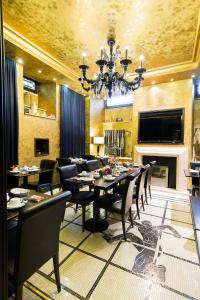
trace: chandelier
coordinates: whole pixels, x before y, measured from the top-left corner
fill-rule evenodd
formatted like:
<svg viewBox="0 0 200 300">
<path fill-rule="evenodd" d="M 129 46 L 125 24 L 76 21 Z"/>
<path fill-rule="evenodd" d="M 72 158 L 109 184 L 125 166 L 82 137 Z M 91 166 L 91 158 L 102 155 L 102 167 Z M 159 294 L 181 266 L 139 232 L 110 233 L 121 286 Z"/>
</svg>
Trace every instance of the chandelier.
<svg viewBox="0 0 200 300">
<path fill-rule="evenodd" d="M 85 64 L 85 54 L 83 54 L 83 63 L 79 67 L 81 71 L 81 78 L 79 78 L 83 89 L 88 92 L 92 90 L 97 97 L 103 95 L 107 94 L 110 99 L 112 96 L 113 92 L 121 92 L 122 95 L 126 95 L 128 92 L 132 92 L 140 87 L 143 79 L 143 74 L 146 70 L 142 64 L 144 58 L 142 54 L 139 59 L 140 61 L 140 66 L 135 69 L 136 76 L 133 81 L 129 81 L 127 74 L 128 66 L 132 64 L 132 60 L 128 58 L 128 50 L 126 47 L 125 53 L 125 57 L 121 60 L 121 55 L 120 46 L 115 47 L 115 35 L 112 31 L 108 36 L 107 43 L 109 47 L 109 54 L 107 54 L 105 49 L 101 48 L 100 59 L 96 60 L 96 64 L 99 68 L 99 74 L 96 74 L 94 79 L 88 79 L 86 74 L 89 66 Z M 119 62 L 123 71 L 121 75 L 117 70 L 118 61 Z"/>
</svg>

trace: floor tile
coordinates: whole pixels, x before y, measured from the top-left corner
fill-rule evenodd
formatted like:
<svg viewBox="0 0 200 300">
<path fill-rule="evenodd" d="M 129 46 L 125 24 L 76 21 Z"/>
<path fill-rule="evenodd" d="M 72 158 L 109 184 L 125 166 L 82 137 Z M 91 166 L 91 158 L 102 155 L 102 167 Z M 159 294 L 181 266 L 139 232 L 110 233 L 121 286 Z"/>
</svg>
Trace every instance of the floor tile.
<svg viewBox="0 0 200 300">
<path fill-rule="evenodd" d="M 50 299 L 60 300 L 64 300 L 68 299 L 73 300 L 77 299 L 76 297 L 66 291 L 62 288 L 61 292 L 58 295 L 56 284 L 55 284 L 49 280 L 40 275 L 36 273 L 28 280 L 30 283 L 37 287 L 41 290 L 45 292 L 45 294 L 49 295 Z M 38 298 L 33 298 L 34 300 Z M 28 297 L 27 300 L 29 300 Z M 40 297 L 39 299 L 41 299 Z"/>
<path fill-rule="evenodd" d="M 68 221 L 72 221 L 76 218 L 80 216 L 82 212 L 80 211 L 82 210 L 77 210 L 79 211 L 75 212 L 75 208 L 73 207 L 66 207 L 65 211 L 64 220 Z"/>
<path fill-rule="evenodd" d="M 151 293 L 150 291 L 150 296 L 149 300 L 161 300 L 159 299 L 166 300 L 186 300 L 186 298 L 182 296 L 175 292 L 168 290 L 168 289 L 161 286 L 157 284 L 152 284 Z"/>
<path fill-rule="evenodd" d="M 154 198 L 150 199 L 149 197 L 148 200 L 148 204 L 151 205 L 158 206 L 159 207 L 163 207 L 164 208 L 166 204 L 166 201 L 161 200 Z"/>
<path fill-rule="evenodd" d="M 197 263 L 198 263 L 198 258 L 196 250 L 196 242 L 194 241 L 189 240 L 181 238 L 177 238 L 171 235 L 164 233 L 162 233 L 161 242 L 162 250 L 165 252 L 184 259 Z"/>
<path fill-rule="evenodd" d="M 67 243 L 75 247 L 76 246 L 82 241 L 85 240 L 83 239 L 89 235 L 89 232 L 87 231 L 82 232 L 82 228 L 79 225 L 71 224 L 67 226 L 60 231 L 60 241 L 66 242 Z"/>
<path fill-rule="evenodd" d="M 102 258 L 108 260 L 113 252 L 117 245 L 115 244 L 108 243 L 103 237 L 102 233 L 94 233 L 96 234 L 91 234 L 86 240 L 79 248 L 90 253 L 92 253 L 92 254 Z"/>
<path fill-rule="evenodd" d="M 164 208 L 157 207 L 148 205 L 145 205 L 145 209 L 144 213 L 156 216 L 163 217 L 164 212 Z"/>
<path fill-rule="evenodd" d="M 136 221 L 140 223 L 146 220 L 151 222 L 153 226 L 157 226 L 162 224 L 162 218 L 160 217 L 153 216 L 145 214 L 146 213 L 142 211 L 141 213 L 140 211 L 140 221 L 137 217 L 136 220 Z"/>
<path fill-rule="evenodd" d="M 109 266 L 91 296 L 89 300 L 100 300 L 104 299 L 115 300 L 138 300 L 145 299 L 145 295 L 148 291 L 148 287 L 147 285 L 148 281 L 142 279 L 130 273 L 124 271 L 113 266 Z"/>
<path fill-rule="evenodd" d="M 177 259 L 163 254 L 158 258 L 158 260 L 157 264 L 160 265 L 164 266 L 166 268 L 165 277 L 165 285 L 189 296 L 198 299 L 200 299 L 200 270 L 199 266 L 183 261 Z"/>
<path fill-rule="evenodd" d="M 73 251 L 73 248 L 71 248 L 61 243 L 59 243 L 59 263 L 70 253 Z M 49 274 L 52 270 L 53 272 L 53 259 L 50 259 L 47 263 L 42 266 L 42 268 L 40 268 L 40 272 L 41 271 L 46 274 Z"/>
<path fill-rule="evenodd" d="M 105 265 L 106 264 L 98 259 L 97 259 L 85 254 L 80 252 L 77 252 L 73 254 L 61 265 L 60 269 L 61 283 L 84 297 L 86 296 L 89 291 Z"/>
<path fill-rule="evenodd" d="M 177 211 L 169 209 L 167 209 L 166 214 L 165 218 L 170 219 L 177 221 L 181 221 L 189 224 L 192 224 L 192 221 L 191 214 L 186 212 Z"/>
<path fill-rule="evenodd" d="M 135 260 L 136 261 L 137 261 L 137 257 L 140 252 L 139 251 L 137 248 L 138 246 L 130 242 L 122 242 L 119 248 L 114 256 L 112 260 L 113 263 L 129 270 L 134 271 Z M 145 248 L 140 247 L 140 251 L 141 251 Z"/>
<path fill-rule="evenodd" d="M 190 213 L 191 209 L 190 210 L 190 206 L 189 204 L 179 203 L 168 202 L 167 208 L 169 209 L 173 209 L 174 210 L 186 212 Z"/>
<path fill-rule="evenodd" d="M 195 240 L 194 232 L 193 227 L 193 225 L 172 220 L 165 219 L 164 222 L 164 224 L 171 226 L 179 232 L 181 236 L 187 238 Z M 169 232 L 169 230 L 166 231 Z"/>
</svg>

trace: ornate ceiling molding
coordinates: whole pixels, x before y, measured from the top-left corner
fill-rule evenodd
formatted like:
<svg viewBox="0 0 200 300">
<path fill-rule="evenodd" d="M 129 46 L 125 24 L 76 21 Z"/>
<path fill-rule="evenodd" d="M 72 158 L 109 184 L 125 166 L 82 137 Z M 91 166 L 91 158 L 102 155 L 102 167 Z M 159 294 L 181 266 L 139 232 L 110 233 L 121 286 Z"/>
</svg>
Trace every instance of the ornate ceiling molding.
<svg viewBox="0 0 200 300">
<path fill-rule="evenodd" d="M 78 74 L 62 63 L 42 49 L 19 33 L 11 27 L 4 22 L 4 38 L 21 49 L 30 54 L 44 63 L 45 63 L 68 78 L 73 81 L 77 81 L 80 76 Z"/>
<path fill-rule="evenodd" d="M 145 78 L 149 78 L 157 76 L 161 76 L 173 74 L 182 72 L 196 70 L 199 66 L 199 62 L 195 62 L 190 61 L 182 63 L 171 65 L 159 68 L 152 69 L 148 70 L 144 76 Z"/>
</svg>

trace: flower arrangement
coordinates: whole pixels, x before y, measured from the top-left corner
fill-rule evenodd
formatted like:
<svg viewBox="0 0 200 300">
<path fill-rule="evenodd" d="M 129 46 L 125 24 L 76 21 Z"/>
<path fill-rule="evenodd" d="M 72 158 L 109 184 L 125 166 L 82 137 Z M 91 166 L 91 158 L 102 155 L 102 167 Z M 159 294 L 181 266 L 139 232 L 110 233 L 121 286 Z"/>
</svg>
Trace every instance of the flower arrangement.
<svg viewBox="0 0 200 300">
<path fill-rule="evenodd" d="M 105 166 L 102 170 L 103 175 L 107 175 L 112 174 L 112 168 L 109 166 Z"/>
<path fill-rule="evenodd" d="M 117 158 L 114 156 L 110 157 L 108 160 L 108 164 L 113 168 L 116 166 L 117 162 Z"/>
</svg>

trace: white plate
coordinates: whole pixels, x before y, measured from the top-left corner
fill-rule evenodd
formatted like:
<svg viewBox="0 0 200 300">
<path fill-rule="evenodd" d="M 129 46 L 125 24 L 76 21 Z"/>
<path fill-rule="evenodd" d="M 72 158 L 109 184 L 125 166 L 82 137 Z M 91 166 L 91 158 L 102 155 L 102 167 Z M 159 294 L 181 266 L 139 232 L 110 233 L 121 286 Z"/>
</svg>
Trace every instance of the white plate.
<svg viewBox="0 0 200 300">
<path fill-rule="evenodd" d="M 84 177 L 88 176 L 87 172 L 86 174 L 80 173 L 79 172 L 78 176 L 83 176 Z"/>
<path fill-rule="evenodd" d="M 13 198 L 12 199 L 11 201 L 7 203 L 7 208 L 8 210 L 20 208 L 26 205 L 24 204 L 26 203 L 21 202 L 21 198 Z M 13 199 L 17 200 L 15 201 L 13 201 Z M 13 202 L 15 203 L 12 203 Z"/>
<path fill-rule="evenodd" d="M 190 168 L 190 172 L 193 173 L 198 174 L 199 172 L 199 170 L 191 169 Z"/>
<path fill-rule="evenodd" d="M 111 181 L 115 180 L 115 177 L 110 177 L 110 178 L 105 176 L 104 179 L 106 181 Z"/>
<path fill-rule="evenodd" d="M 33 168 L 35 169 L 30 168 L 29 167 L 28 172 L 35 172 L 40 170 L 40 168 Z"/>
<path fill-rule="evenodd" d="M 80 180 L 86 182 L 90 182 L 94 181 L 94 178 L 92 177 L 81 177 Z"/>
<path fill-rule="evenodd" d="M 16 173 L 16 174 L 21 172 L 19 170 L 15 171 L 17 170 L 11 170 L 10 173 Z"/>
<path fill-rule="evenodd" d="M 25 194 L 29 191 L 28 190 L 21 188 L 13 188 L 13 190 L 12 188 L 10 192 L 15 195 Z"/>
</svg>

